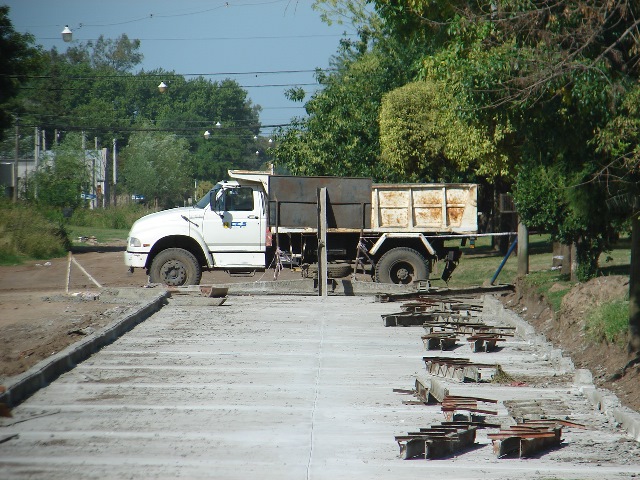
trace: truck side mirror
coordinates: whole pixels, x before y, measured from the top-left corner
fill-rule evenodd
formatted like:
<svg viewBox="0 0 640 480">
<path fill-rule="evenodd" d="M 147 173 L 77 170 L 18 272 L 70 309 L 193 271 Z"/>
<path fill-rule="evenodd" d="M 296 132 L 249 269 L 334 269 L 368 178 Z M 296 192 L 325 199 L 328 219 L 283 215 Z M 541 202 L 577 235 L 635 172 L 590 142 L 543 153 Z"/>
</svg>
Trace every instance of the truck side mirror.
<svg viewBox="0 0 640 480">
<path fill-rule="evenodd" d="M 221 217 L 226 210 L 225 205 L 225 189 L 221 189 L 216 192 L 215 198 L 213 195 L 210 200 L 210 204 L 211 210 L 215 212 Z"/>
</svg>

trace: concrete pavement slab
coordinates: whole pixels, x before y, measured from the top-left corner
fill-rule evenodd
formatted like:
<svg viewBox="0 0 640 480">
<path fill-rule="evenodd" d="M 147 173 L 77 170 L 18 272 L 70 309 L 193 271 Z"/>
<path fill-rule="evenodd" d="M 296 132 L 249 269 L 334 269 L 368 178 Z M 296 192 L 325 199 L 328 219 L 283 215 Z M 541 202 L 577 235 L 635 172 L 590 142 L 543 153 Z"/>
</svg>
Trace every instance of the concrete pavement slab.
<svg viewBox="0 0 640 480">
<path fill-rule="evenodd" d="M 496 459 L 485 430 L 479 431 L 475 448 L 443 460 L 401 460 L 394 436 L 445 420 L 439 406 L 405 404 L 406 396 L 393 392 L 393 388 L 412 388 L 416 375 L 424 375 L 422 328 L 384 328 L 380 315 L 398 310 L 398 303 L 375 303 L 371 297 L 232 296 L 220 307 L 169 305 L 17 407 L 13 419 L 1 419 L 0 433 L 15 436 L 0 446 L 0 478 L 136 478 L 311 479 L 516 478 L 561 479 L 630 478 L 640 474 L 638 445 L 606 415 L 594 408 L 574 383 L 572 365 L 525 336 L 512 339 L 496 353 L 472 353 L 466 344 L 452 354 L 503 363 L 506 372 L 527 380 L 523 386 L 445 382 L 452 393 L 496 398 L 499 422 L 510 423 L 508 401 L 548 400 L 550 405 L 562 404 L 571 418 L 588 425 L 587 430 L 565 429 L 563 446 L 530 459 Z"/>
</svg>

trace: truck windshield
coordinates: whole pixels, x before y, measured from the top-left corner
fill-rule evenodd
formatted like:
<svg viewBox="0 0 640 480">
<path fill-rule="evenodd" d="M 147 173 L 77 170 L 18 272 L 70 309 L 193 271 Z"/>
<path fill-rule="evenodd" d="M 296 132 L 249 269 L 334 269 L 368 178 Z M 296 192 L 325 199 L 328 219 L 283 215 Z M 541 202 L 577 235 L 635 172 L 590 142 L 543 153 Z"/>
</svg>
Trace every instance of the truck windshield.
<svg viewBox="0 0 640 480">
<path fill-rule="evenodd" d="M 213 189 L 215 190 L 211 190 L 204 195 L 194 206 L 196 208 L 203 209 L 207 207 L 210 203 L 211 194 L 212 195 L 214 195 L 214 199 L 216 193 L 218 189 Z"/>
</svg>

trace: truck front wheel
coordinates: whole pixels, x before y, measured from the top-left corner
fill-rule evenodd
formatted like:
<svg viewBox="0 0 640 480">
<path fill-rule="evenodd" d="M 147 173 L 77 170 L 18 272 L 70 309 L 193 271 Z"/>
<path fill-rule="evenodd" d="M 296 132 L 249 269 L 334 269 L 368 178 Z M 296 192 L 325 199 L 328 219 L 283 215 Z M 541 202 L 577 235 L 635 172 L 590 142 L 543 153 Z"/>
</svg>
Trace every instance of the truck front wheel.
<svg viewBox="0 0 640 480">
<path fill-rule="evenodd" d="M 161 283 L 170 286 L 197 285 L 200 282 L 202 273 L 196 257 L 188 251 L 180 248 L 171 248 L 162 251 L 154 257 L 149 272 L 149 278 L 151 283 Z"/>
<path fill-rule="evenodd" d="M 375 278 L 377 282 L 385 283 L 404 284 L 408 284 L 417 280 L 428 280 L 429 268 L 426 260 L 420 253 L 413 249 L 404 247 L 398 247 L 390 250 L 384 254 L 376 264 L 375 271 Z"/>
</svg>

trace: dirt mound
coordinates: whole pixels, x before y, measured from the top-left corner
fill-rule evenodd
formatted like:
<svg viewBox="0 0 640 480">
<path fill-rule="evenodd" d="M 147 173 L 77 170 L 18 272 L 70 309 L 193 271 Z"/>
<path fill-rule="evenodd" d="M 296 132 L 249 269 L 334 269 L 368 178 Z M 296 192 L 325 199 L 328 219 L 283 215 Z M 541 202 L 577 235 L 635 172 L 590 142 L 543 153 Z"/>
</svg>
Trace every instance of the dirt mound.
<svg viewBox="0 0 640 480">
<path fill-rule="evenodd" d="M 614 392 L 623 404 L 640 412 L 640 367 L 630 368 L 622 378 L 613 379 L 632 358 L 626 351 L 626 339 L 622 339 L 619 343 L 611 343 L 604 340 L 596 341 L 586 333 L 586 317 L 588 312 L 606 302 L 624 298 L 628 292 L 628 276 L 608 276 L 599 277 L 575 286 L 565 295 L 559 312 L 555 312 L 547 299 L 518 282 L 514 292 L 503 297 L 504 305 L 517 313 L 530 323 L 552 343 L 571 357 L 577 368 L 584 368 L 591 371 L 596 385 Z M 549 291 L 556 291 L 567 287 L 557 284 Z"/>
</svg>

